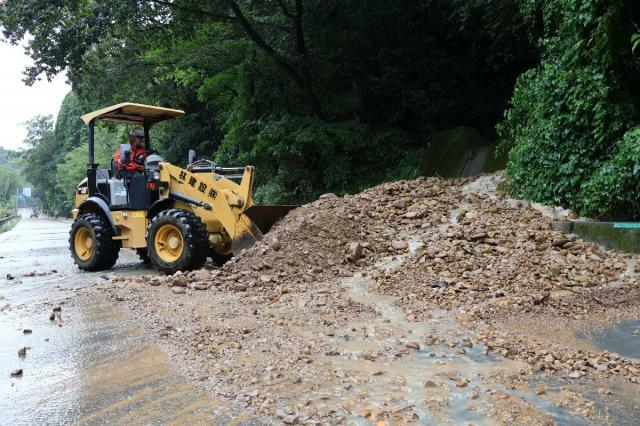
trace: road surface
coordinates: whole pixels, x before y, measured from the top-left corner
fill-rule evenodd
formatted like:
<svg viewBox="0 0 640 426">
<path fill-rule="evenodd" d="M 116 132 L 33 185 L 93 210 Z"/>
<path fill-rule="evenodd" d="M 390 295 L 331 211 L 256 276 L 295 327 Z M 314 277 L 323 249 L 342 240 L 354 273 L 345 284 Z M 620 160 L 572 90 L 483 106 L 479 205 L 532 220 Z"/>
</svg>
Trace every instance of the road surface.
<svg viewBox="0 0 640 426">
<path fill-rule="evenodd" d="M 88 273 L 79 271 L 73 263 L 68 250 L 68 234 L 71 222 L 66 220 L 30 219 L 27 214 L 14 228 L 0 235 L 0 424 L 94 424 L 115 423 L 119 424 L 198 423 L 207 422 L 220 404 L 176 375 L 165 355 L 155 346 L 142 343 L 136 326 L 124 318 L 116 303 L 101 301 L 77 303 L 84 288 L 107 284 L 106 278 L 118 274 L 124 277 L 153 272 L 144 268 L 133 252 L 123 250 L 115 268 L 105 273 Z M 57 306 L 61 308 L 60 316 L 51 321 L 50 315 Z M 22 377 L 11 377 L 12 371 L 23 369 Z M 27 347 L 26 356 L 18 356 L 18 349 Z"/>
</svg>

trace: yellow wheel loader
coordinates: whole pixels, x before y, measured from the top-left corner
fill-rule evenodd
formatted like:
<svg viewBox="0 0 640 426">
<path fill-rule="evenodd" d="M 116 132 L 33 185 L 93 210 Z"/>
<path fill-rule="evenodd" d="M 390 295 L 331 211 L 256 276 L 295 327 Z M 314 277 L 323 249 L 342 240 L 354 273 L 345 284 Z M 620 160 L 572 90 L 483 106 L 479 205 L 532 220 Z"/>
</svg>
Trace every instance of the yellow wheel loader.
<svg viewBox="0 0 640 426">
<path fill-rule="evenodd" d="M 144 160 L 144 172 L 129 172 L 117 169 L 113 160 L 110 169 L 99 168 L 94 159 L 94 132 L 96 121 L 105 121 L 137 125 L 144 129 L 145 150 L 150 151 L 149 129 L 157 123 L 184 115 L 184 111 L 132 103 L 122 103 L 81 116 L 88 129 L 88 160 L 87 177 L 77 186 L 73 216 L 74 220 L 70 233 L 70 249 L 74 261 L 80 269 L 91 271 L 109 269 L 115 264 L 121 248 L 135 249 L 144 262 L 150 262 L 158 269 L 167 273 L 197 269 L 203 266 L 209 256 L 216 262 L 222 262 L 260 239 L 272 224 L 295 206 L 255 206 L 252 197 L 254 181 L 254 167 L 222 167 L 205 160 L 194 161 L 196 152 L 189 151 L 189 166 L 184 169 L 164 161 L 160 156 L 152 153 Z M 130 161 L 131 146 L 123 143 L 120 147 L 120 159 L 125 164 Z"/>
</svg>

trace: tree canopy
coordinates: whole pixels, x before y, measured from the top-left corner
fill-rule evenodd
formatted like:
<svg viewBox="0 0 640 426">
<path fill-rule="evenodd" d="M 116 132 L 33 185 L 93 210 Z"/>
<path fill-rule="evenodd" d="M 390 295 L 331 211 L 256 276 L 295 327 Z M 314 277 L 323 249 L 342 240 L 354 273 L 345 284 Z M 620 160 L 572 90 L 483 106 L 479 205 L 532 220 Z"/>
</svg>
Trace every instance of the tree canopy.
<svg viewBox="0 0 640 426">
<path fill-rule="evenodd" d="M 303 202 L 323 192 L 347 193 L 390 179 L 415 177 L 431 133 L 458 126 L 474 126 L 489 140 L 497 140 L 496 123 L 504 146 L 510 150 L 509 170 L 515 193 L 540 201 L 560 203 L 598 215 L 613 215 L 635 196 L 625 178 L 615 183 L 627 201 L 619 202 L 599 196 L 608 182 L 598 170 L 621 155 L 621 144 L 633 144 L 632 137 L 622 137 L 637 123 L 638 59 L 632 55 L 632 37 L 637 31 L 638 11 L 632 0 L 401 0 L 393 2 L 382 0 L 100 0 L 5 0 L 0 7 L 0 24 L 6 38 L 16 44 L 29 34 L 28 51 L 35 63 L 25 71 L 26 84 L 66 71 L 74 92 L 65 102 L 83 113 L 125 100 L 184 109 L 188 115 L 154 128 L 154 143 L 166 160 L 183 165 L 190 147 L 201 155 L 226 164 L 258 166 L 257 197 L 261 202 Z M 59 116 L 54 137 L 65 142 L 57 161 L 82 144 L 80 125 L 70 115 Z M 615 170 L 628 170 L 616 163 Z"/>
</svg>

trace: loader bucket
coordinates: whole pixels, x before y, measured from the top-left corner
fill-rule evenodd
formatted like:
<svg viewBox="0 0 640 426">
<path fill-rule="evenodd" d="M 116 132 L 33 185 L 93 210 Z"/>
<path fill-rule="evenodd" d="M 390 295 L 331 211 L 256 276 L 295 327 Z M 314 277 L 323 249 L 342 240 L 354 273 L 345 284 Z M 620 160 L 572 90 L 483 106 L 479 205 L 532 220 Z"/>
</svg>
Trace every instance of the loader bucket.
<svg viewBox="0 0 640 426">
<path fill-rule="evenodd" d="M 270 230 L 271 226 L 284 216 L 290 211 L 298 207 L 295 205 L 277 205 L 273 206 L 261 205 L 253 206 L 244 211 L 244 214 L 248 216 L 257 226 L 264 235 Z"/>
<path fill-rule="evenodd" d="M 231 249 L 234 255 L 239 254 L 243 249 L 247 249 L 252 246 L 258 241 L 262 239 L 263 235 L 268 232 L 271 226 L 290 211 L 299 206 L 289 205 L 281 206 L 253 206 L 244 211 L 235 225 L 235 236 L 231 245 Z"/>
<path fill-rule="evenodd" d="M 243 213 L 239 218 L 235 225 L 235 235 L 231 245 L 231 250 L 234 255 L 238 255 L 243 249 L 247 249 L 252 246 L 258 241 L 262 239 L 263 234 L 253 221 Z"/>
</svg>

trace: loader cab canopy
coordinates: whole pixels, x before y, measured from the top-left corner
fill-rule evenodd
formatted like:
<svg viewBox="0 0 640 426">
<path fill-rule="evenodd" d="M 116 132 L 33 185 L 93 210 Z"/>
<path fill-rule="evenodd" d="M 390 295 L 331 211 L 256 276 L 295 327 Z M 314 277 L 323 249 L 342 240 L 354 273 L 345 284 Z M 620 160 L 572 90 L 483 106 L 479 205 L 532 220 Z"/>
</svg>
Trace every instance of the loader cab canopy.
<svg viewBox="0 0 640 426">
<path fill-rule="evenodd" d="M 82 121 L 88 126 L 88 166 L 87 170 L 88 188 L 89 195 L 93 196 L 97 192 L 96 179 L 96 171 L 99 165 L 95 163 L 94 154 L 94 134 L 95 122 L 99 120 L 110 122 L 131 124 L 143 127 L 145 139 L 145 148 L 148 152 L 150 148 L 149 131 L 150 127 L 160 122 L 183 116 L 185 112 L 181 110 L 160 107 L 134 103 L 125 102 L 101 109 L 81 116 Z"/>
<path fill-rule="evenodd" d="M 118 122 L 138 125 L 146 127 L 145 125 L 150 126 L 156 123 L 185 115 L 185 111 L 134 103 L 122 103 L 105 108 L 81 116 L 81 118 L 87 126 L 94 120 L 100 120 L 112 122 Z"/>
</svg>

